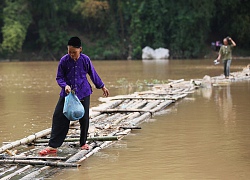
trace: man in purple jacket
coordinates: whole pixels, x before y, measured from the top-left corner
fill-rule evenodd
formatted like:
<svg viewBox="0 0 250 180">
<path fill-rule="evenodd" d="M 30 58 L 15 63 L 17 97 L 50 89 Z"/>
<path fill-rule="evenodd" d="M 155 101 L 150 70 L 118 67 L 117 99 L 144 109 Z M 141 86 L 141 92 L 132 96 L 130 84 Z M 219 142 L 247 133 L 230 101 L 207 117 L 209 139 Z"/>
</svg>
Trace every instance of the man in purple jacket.
<svg viewBox="0 0 250 180">
<path fill-rule="evenodd" d="M 70 122 L 63 113 L 63 108 L 64 104 L 65 96 L 73 90 L 83 105 L 85 110 L 84 118 L 79 119 L 81 132 L 80 137 L 80 145 L 82 150 L 88 150 L 89 148 L 88 144 L 86 144 L 87 137 L 89 125 L 89 116 L 90 96 L 92 93 L 92 89 L 90 84 L 87 79 L 87 73 L 97 89 L 102 89 L 104 97 L 109 97 L 109 90 L 105 86 L 101 79 L 97 73 L 89 57 L 81 53 L 82 50 L 81 41 L 78 37 L 72 37 L 68 42 L 68 54 L 64 55 L 59 62 L 56 80 L 58 84 L 61 88 L 60 96 L 54 112 L 53 117 L 51 135 L 49 142 L 48 147 L 39 152 L 40 155 L 45 155 L 57 152 L 57 148 L 61 146 L 68 132 Z"/>
</svg>

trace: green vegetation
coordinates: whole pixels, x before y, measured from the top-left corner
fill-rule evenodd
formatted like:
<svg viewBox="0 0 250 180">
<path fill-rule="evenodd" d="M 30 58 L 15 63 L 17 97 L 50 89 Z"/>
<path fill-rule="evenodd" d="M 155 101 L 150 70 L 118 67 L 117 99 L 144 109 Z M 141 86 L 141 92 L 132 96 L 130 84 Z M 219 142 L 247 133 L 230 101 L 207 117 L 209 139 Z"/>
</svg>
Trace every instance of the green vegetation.
<svg viewBox="0 0 250 180">
<path fill-rule="evenodd" d="M 229 35 L 236 41 L 238 55 L 248 56 L 249 54 L 247 50 L 250 46 L 250 33 L 247 32 L 250 28 L 250 1 L 244 0 L 181 0 L 177 1 L 171 0 L 66 0 L 62 1 L 58 0 L 4 0 L 0 2 L 0 51 L 1 59 L 8 58 L 17 58 L 27 60 L 58 60 L 66 51 L 67 40 L 72 36 L 79 36 L 83 42 L 83 51 L 93 59 L 99 60 L 114 59 L 126 59 L 130 56 L 134 59 L 141 59 L 142 50 L 146 45 L 155 48 L 163 47 L 170 50 L 170 54 L 172 58 L 202 58 L 206 55 L 211 43 L 217 40 L 222 41 L 223 38 Z"/>
</svg>

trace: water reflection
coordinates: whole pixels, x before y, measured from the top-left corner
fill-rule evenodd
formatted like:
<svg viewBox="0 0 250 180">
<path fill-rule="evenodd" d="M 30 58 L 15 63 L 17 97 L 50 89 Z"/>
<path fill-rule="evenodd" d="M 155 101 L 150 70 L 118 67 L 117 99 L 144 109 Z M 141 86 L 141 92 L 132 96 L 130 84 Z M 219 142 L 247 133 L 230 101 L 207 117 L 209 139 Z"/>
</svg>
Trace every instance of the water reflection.
<svg viewBox="0 0 250 180">
<path fill-rule="evenodd" d="M 212 88 L 202 88 L 201 91 L 203 97 L 209 100 L 211 99 L 212 95 Z"/>
<path fill-rule="evenodd" d="M 207 75 L 205 75 L 202 80 L 201 85 L 202 88 L 200 90 L 202 94 L 203 97 L 209 100 L 211 98 L 212 94 L 212 84 L 211 77 Z"/>
<path fill-rule="evenodd" d="M 231 94 L 231 88 L 230 84 L 227 85 L 222 87 L 216 88 L 215 89 L 215 93 L 214 97 L 216 104 L 217 110 L 219 113 L 220 119 L 223 120 L 225 127 L 234 126 L 236 125 L 236 113 L 234 108 L 233 107 L 233 102 Z"/>
<path fill-rule="evenodd" d="M 161 76 L 167 71 L 168 71 L 169 67 L 169 60 L 144 60 L 142 61 L 143 67 L 143 73 L 145 76 L 146 77 L 151 77 L 151 79 L 160 77 L 164 77 L 165 76 Z M 164 80 L 166 80 L 165 78 Z"/>
</svg>

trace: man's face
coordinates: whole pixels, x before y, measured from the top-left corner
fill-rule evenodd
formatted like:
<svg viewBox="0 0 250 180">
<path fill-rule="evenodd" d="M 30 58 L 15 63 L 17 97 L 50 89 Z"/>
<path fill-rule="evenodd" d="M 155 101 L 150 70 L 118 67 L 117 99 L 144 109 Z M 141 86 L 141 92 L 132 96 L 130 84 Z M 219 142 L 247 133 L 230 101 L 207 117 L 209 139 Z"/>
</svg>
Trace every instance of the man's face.
<svg viewBox="0 0 250 180">
<path fill-rule="evenodd" d="M 82 52 L 82 47 L 78 48 L 72 46 L 68 46 L 68 53 L 72 59 L 77 60 L 80 56 L 81 50 Z"/>
<path fill-rule="evenodd" d="M 225 37 L 223 40 L 224 45 L 228 45 L 228 41 Z"/>
</svg>

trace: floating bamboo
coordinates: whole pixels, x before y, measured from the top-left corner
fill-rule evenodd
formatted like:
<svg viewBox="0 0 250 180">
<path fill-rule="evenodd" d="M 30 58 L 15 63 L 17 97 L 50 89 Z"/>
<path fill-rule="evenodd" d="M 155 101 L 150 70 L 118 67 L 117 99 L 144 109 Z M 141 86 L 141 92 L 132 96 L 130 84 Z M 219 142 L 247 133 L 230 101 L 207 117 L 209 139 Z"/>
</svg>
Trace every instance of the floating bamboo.
<svg viewBox="0 0 250 180">
<path fill-rule="evenodd" d="M 29 136 L 20 140 L 15 141 L 1 147 L 0 149 L 0 153 L 1 153 L 9 149 L 11 149 L 20 145 L 29 143 L 33 141 L 38 138 L 40 138 L 47 135 L 51 132 L 51 128 L 44 130 Z"/>
<path fill-rule="evenodd" d="M 3 180 L 8 180 L 17 175 L 33 167 L 32 165 L 28 165 L 26 166 L 25 166 L 22 168 L 16 171 L 15 172 L 8 175 L 0 179 Z"/>
<path fill-rule="evenodd" d="M 124 127 L 126 126 L 122 126 L 118 128 L 123 129 L 141 129 L 141 127 L 136 126 Z"/>
<path fill-rule="evenodd" d="M 121 113 L 136 112 L 152 112 L 150 110 L 136 109 L 108 109 L 104 110 L 95 110 L 100 112 L 103 113 L 116 113 L 121 112 Z"/>
<path fill-rule="evenodd" d="M 11 159 L 13 160 L 9 159 L 4 159 L 6 160 L 0 160 L 0 164 L 6 164 L 4 163 L 13 164 L 21 164 L 38 165 L 50 166 L 59 167 L 78 167 L 81 165 L 79 164 L 69 163 L 63 162 L 59 162 L 45 161 L 29 160 L 21 160 Z"/>
<path fill-rule="evenodd" d="M 138 99 L 153 100 L 176 100 L 176 99 L 170 96 L 155 97 L 151 96 L 153 97 L 143 96 L 125 96 L 119 97 L 121 96 L 117 96 L 115 97 L 109 97 L 106 99 L 111 100 L 118 100 L 135 99 L 140 100 Z M 105 101 L 105 98 L 100 98 L 99 97 L 100 101 Z M 172 94 L 174 94 L 173 92 Z M 95 110 L 94 108 L 93 110 Z"/>
<path fill-rule="evenodd" d="M 0 176 L 2 176 L 7 173 L 13 171 L 17 169 L 17 166 L 13 166 L 9 168 L 8 169 L 7 167 L 5 171 L 0 173 Z"/>
<path fill-rule="evenodd" d="M 17 157 L 13 156 L 11 157 L 2 157 L 2 159 L 6 159 L 17 160 L 30 160 L 35 159 L 46 160 L 50 159 L 48 160 L 65 160 L 68 158 L 66 157 L 62 157 L 54 156 L 56 157 L 51 156 L 45 157 L 47 156 L 37 156 L 21 157 Z"/>
<path fill-rule="evenodd" d="M 87 140 L 90 141 L 112 141 L 119 140 L 119 136 L 103 136 L 101 137 L 88 137 Z M 68 138 L 63 141 L 65 142 L 73 142 L 78 141 L 81 139 L 79 138 Z M 33 142 L 37 143 L 45 143 L 49 141 L 49 139 L 38 139 Z"/>
<path fill-rule="evenodd" d="M 28 174 L 25 176 L 19 179 L 19 180 L 23 180 L 36 179 L 34 178 L 42 172 L 46 170 L 50 169 L 50 166 L 46 166 L 44 167 L 43 167 L 29 174 Z"/>
</svg>

